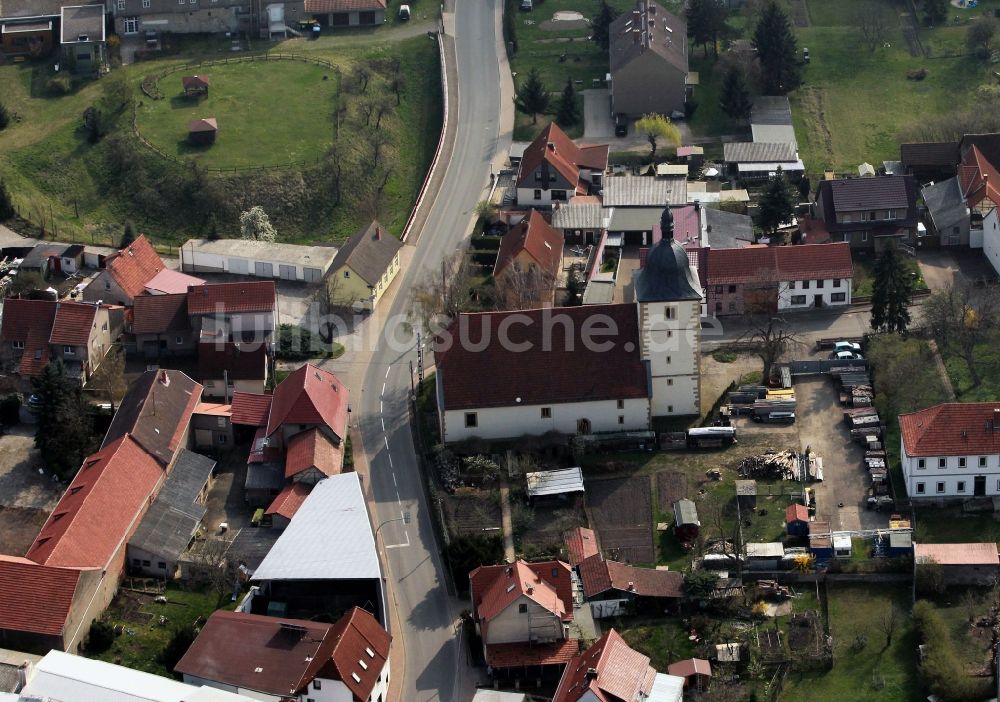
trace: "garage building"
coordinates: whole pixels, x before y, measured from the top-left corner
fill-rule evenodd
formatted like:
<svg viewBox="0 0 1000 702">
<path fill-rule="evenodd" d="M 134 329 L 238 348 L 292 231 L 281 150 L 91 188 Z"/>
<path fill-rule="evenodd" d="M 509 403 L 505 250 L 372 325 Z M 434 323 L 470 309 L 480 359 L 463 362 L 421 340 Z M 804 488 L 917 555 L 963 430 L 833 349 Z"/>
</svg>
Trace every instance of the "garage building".
<svg viewBox="0 0 1000 702">
<path fill-rule="evenodd" d="M 181 248 L 181 270 L 187 273 L 207 272 L 319 283 L 329 269 L 337 253 L 337 248 L 326 246 L 306 246 L 281 243 L 258 242 L 239 239 L 221 239 L 212 241 L 205 239 L 190 239 Z"/>
</svg>

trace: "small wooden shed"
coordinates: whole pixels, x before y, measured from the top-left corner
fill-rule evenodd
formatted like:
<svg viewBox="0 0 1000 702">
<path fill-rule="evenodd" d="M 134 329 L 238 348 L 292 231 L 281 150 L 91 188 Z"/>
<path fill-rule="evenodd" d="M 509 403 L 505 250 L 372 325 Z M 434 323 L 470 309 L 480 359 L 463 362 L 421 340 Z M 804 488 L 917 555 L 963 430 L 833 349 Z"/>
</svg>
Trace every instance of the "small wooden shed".
<svg viewBox="0 0 1000 702">
<path fill-rule="evenodd" d="M 800 536 L 804 537 L 809 535 L 809 513 L 808 508 L 804 505 L 796 503 L 788 506 L 785 512 L 786 531 L 791 536 Z"/>
<path fill-rule="evenodd" d="M 669 664 L 667 674 L 685 678 L 685 687 L 699 691 L 706 691 L 709 687 L 712 675 L 711 665 L 708 660 L 693 658 Z"/>
<path fill-rule="evenodd" d="M 673 503 L 674 525 L 674 532 L 679 541 L 683 543 L 689 543 L 694 541 L 698 536 L 700 529 L 700 523 L 695 503 L 687 499 L 680 499 Z"/>
<path fill-rule="evenodd" d="M 757 496 L 757 485 L 756 480 L 748 479 L 739 479 L 735 481 L 735 487 L 738 504 L 741 509 L 748 509 L 752 510 L 756 508 Z"/>
<path fill-rule="evenodd" d="M 217 120 L 213 117 L 208 118 L 198 119 L 189 123 L 189 134 L 188 138 L 190 143 L 196 145 L 209 145 L 215 142 L 218 130 Z"/>
<path fill-rule="evenodd" d="M 207 96 L 209 91 L 209 77 L 206 75 L 195 75 L 191 76 L 182 76 L 182 85 L 185 96 L 191 97 L 196 96 Z"/>
</svg>

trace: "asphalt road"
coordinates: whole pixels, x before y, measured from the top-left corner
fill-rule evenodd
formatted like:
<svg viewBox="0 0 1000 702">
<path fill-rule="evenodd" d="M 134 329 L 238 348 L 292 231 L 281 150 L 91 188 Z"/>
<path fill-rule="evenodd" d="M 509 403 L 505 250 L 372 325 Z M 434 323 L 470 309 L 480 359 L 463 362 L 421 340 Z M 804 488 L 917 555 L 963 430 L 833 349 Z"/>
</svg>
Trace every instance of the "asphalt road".
<svg viewBox="0 0 1000 702">
<path fill-rule="evenodd" d="M 397 518 L 409 511 L 412 523 L 386 523 L 378 536 L 385 546 L 389 604 L 398 611 L 402 630 L 392 632 L 405 649 L 406 670 L 400 699 L 409 702 L 462 700 L 466 656 L 454 624 L 463 603 L 449 595 L 412 439 L 408 417 L 407 396 L 410 389 L 409 362 L 417 357 L 413 350 L 402 351 L 382 338 L 374 350 L 363 381 L 361 402 L 355 405 L 368 461 L 378 523 Z M 412 259 L 391 306 L 388 320 L 407 314 L 411 287 L 426 275 L 436 273 L 444 256 L 454 251 L 467 233 L 476 203 L 483 197 L 494 155 L 499 147 L 500 84 L 495 35 L 495 0 L 475 0 L 456 3 L 455 30 L 459 90 L 457 132 L 452 159 L 441 165 L 446 169 L 441 189 L 431 206 Z"/>
</svg>

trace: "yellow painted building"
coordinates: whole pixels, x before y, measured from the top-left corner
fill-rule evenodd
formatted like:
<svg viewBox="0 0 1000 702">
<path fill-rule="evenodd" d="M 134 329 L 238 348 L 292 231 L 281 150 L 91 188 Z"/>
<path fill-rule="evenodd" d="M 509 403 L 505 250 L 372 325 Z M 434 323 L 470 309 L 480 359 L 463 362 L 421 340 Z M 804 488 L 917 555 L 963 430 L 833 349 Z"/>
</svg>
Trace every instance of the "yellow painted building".
<svg viewBox="0 0 1000 702">
<path fill-rule="evenodd" d="M 338 252 L 332 264 L 328 281 L 336 304 L 360 310 L 373 310 L 400 270 L 400 250 L 404 244 L 379 225 L 377 221 L 373 222 L 352 236 Z"/>
</svg>

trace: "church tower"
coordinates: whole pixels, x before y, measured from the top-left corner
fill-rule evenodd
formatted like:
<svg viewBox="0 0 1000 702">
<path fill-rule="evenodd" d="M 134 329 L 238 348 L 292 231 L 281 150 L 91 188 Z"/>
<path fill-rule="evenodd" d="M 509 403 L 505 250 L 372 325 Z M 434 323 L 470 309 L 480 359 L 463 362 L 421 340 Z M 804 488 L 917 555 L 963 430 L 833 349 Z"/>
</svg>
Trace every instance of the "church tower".
<svg viewBox="0 0 1000 702">
<path fill-rule="evenodd" d="M 702 293 L 698 278 L 689 261 L 687 252 L 673 237 L 673 218 L 668 205 L 661 216 L 661 240 L 650 249 L 640 269 L 634 273 L 634 288 L 641 339 L 641 356 L 649 367 L 652 416 L 689 415 L 700 414 L 700 356 Z"/>
</svg>

